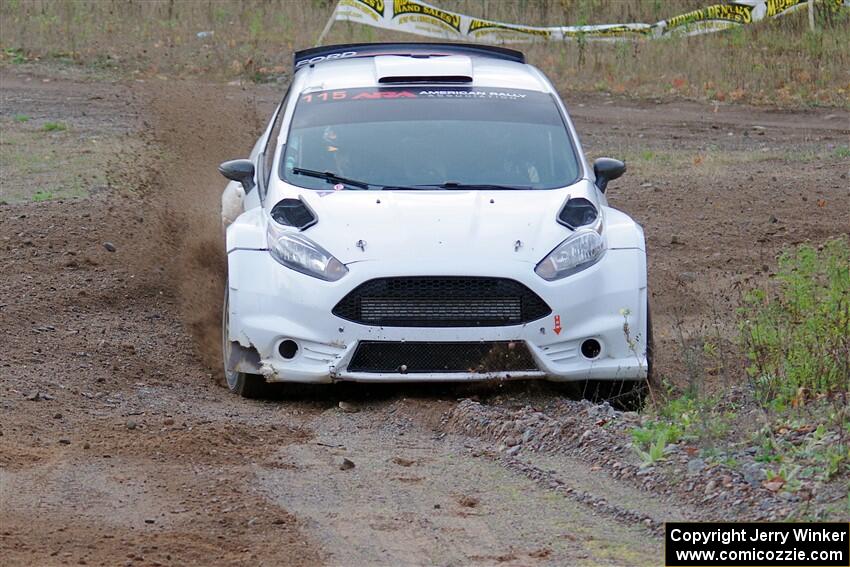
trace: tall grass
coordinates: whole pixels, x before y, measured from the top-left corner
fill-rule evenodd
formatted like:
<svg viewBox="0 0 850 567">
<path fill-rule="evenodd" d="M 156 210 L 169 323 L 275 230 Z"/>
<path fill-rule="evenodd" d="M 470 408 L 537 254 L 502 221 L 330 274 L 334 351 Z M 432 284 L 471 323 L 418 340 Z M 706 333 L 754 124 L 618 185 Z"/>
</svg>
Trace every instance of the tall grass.
<svg viewBox="0 0 850 567">
<path fill-rule="evenodd" d="M 790 490 L 795 490 L 799 478 L 811 477 L 829 480 L 850 470 L 850 242 L 844 237 L 827 241 L 818 248 L 802 245 L 781 254 L 773 286 L 750 291 L 739 311 L 743 318 L 740 325 L 743 346 L 750 363 L 747 370 L 754 399 L 764 410 L 765 426 L 758 432 L 761 448 L 758 459 L 779 465 L 772 473 Z M 781 433 L 795 426 L 812 434 L 803 441 L 791 439 Z"/>
<path fill-rule="evenodd" d="M 672 387 L 651 406 L 642 425 L 632 430 L 632 440 L 638 455 L 646 465 L 665 458 L 667 445 L 681 440 L 699 445 L 702 455 L 734 468 L 742 446 L 752 448 L 753 459 L 761 465 L 772 487 L 794 493 L 804 488 L 802 481 L 829 482 L 850 472 L 850 243 L 846 237 L 829 240 L 817 247 L 806 244 L 785 250 L 780 256 L 776 273 L 760 287 L 746 291 L 739 312 L 739 340 L 746 359 L 747 388 L 726 388 L 711 393 L 692 386 L 682 391 Z M 693 377 L 704 382 L 704 369 L 699 367 Z M 704 365 L 708 360 L 698 359 L 695 366 Z"/>
<path fill-rule="evenodd" d="M 774 288 L 752 290 L 746 297 L 741 312 L 743 316 L 741 327 L 743 342 L 750 363 L 748 371 L 757 400 L 781 408 L 805 404 L 810 399 L 840 396 L 845 406 L 850 395 L 850 245 L 846 238 L 829 240 L 819 250 L 807 244 L 781 254 Z"/>
<path fill-rule="evenodd" d="M 81 64 L 145 74 L 191 75 L 225 79 L 242 76 L 260 79 L 288 73 L 292 50 L 312 46 L 337 2 L 327 0 L 0 0 L 0 59 L 17 64 L 35 58 L 57 58 Z M 818 32 L 808 31 L 805 11 L 770 21 L 705 36 L 627 43 L 572 42 L 521 46 L 533 62 L 553 77 L 561 90 L 601 90 L 640 96 L 678 96 L 784 105 L 801 104 L 850 105 L 850 10 L 832 11 L 820 4 L 817 13 Z M 652 22 L 712 3 L 708 0 L 445 0 L 431 0 L 442 7 L 472 15 L 512 22 L 541 25 Z M 421 38 L 338 21 L 325 42 L 413 40 Z"/>
</svg>

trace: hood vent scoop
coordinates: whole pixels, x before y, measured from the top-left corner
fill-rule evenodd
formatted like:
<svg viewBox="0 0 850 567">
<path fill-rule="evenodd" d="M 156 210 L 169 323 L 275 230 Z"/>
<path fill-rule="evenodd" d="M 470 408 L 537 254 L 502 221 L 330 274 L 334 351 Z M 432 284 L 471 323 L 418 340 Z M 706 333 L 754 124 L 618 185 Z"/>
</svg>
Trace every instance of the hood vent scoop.
<svg viewBox="0 0 850 567">
<path fill-rule="evenodd" d="M 271 210 L 271 217 L 278 223 L 282 225 L 295 227 L 302 231 L 314 225 L 318 222 L 318 218 L 305 202 L 300 199 L 287 198 L 278 202 Z"/>
<path fill-rule="evenodd" d="M 596 222 L 598 216 L 598 212 L 595 206 L 587 199 L 580 197 L 578 198 L 570 198 L 563 207 L 558 216 L 558 222 L 574 230 L 580 227 L 590 225 Z"/>
<path fill-rule="evenodd" d="M 472 74 L 472 61 L 468 56 L 445 56 L 414 57 L 406 56 L 380 56 L 375 58 L 375 66 L 377 79 L 380 84 L 409 84 L 413 83 L 444 84 L 471 83 L 473 79 Z"/>
</svg>

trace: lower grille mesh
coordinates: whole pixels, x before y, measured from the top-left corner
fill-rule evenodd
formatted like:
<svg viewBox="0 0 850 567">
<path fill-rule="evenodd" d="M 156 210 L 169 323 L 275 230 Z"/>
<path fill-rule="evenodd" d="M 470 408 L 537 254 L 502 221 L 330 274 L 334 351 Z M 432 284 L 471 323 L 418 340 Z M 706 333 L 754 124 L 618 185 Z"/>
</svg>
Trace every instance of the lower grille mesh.
<svg viewBox="0 0 850 567">
<path fill-rule="evenodd" d="M 350 292 L 334 307 L 333 312 L 338 317 L 366 325 L 410 327 L 472 327 L 517 325 L 538 319 L 551 313 L 551 309 L 536 293 L 517 281 L 501 278 L 454 276 L 434 277 L 417 276 L 413 277 L 379 278 L 365 282 Z"/>
<path fill-rule="evenodd" d="M 524 371 L 538 370 L 526 345 L 522 342 L 402 342 L 360 341 L 348 367 L 348 371 L 374 373 L 478 373 Z"/>
</svg>

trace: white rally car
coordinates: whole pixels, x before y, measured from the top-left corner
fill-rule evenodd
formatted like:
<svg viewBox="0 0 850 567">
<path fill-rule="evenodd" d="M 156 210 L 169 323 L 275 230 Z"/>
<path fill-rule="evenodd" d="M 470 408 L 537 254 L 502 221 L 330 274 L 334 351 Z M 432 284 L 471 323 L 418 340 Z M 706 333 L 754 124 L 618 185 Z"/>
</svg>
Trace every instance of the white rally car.
<svg viewBox="0 0 850 567">
<path fill-rule="evenodd" d="M 396 381 L 458 381 L 525 378 L 586 382 L 597 396 L 640 400 L 652 365 L 644 235 L 641 227 L 625 214 L 607 205 L 605 186 L 626 171 L 623 162 L 603 157 L 588 165 L 566 109 L 549 80 L 518 51 L 465 44 L 395 43 L 329 46 L 297 52 L 291 85 L 249 158 L 222 163 L 219 171 L 231 181 L 222 197 L 229 273 L 223 313 L 224 366 L 229 389 L 247 397 L 259 396 L 271 382 Z"/>
</svg>

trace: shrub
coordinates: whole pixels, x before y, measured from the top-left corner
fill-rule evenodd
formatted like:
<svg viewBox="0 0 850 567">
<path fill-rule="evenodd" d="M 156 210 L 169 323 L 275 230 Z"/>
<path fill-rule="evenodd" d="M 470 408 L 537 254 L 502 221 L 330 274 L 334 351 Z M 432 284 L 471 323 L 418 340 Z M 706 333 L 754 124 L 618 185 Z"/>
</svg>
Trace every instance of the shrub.
<svg viewBox="0 0 850 567">
<path fill-rule="evenodd" d="M 827 242 L 817 249 L 806 244 L 780 255 L 778 269 L 771 289 L 757 289 L 746 294 L 741 312 L 743 316 L 740 328 L 743 345 L 749 361 L 748 372 L 759 403 L 772 405 L 777 409 L 805 404 L 808 399 L 839 396 L 845 403 L 850 387 L 850 247 L 846 238 L 839 238 Z"/>
</svg>

